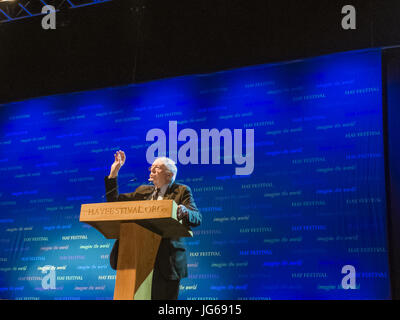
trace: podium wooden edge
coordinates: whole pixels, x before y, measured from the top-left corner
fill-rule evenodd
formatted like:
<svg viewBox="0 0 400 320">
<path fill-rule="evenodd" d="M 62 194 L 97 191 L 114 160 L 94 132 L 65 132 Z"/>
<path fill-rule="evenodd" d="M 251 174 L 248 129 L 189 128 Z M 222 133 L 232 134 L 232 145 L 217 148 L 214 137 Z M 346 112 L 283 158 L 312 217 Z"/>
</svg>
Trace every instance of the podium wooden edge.
<svg viewBox="0 0 400 320">
<path fill-rule="evenodd" d="M 80 221 L 91 226 L 101 233 L 106 239 L 118 239 L 120 228 L 121 223 L 133 222 L 156 233 L 164 238 L 193 237 L 193 233 L 189 226 L 184 225 L 183 221 L 177 219 L 177 205 L 174 200 L 169 199 L 165 200 L 122 201 L 114 202 L 97 203 L 87 204 L 81 204 L 81 210 Z M 134 209 L 127 213 L 127 212 L 134 204 Z M 162 227 L 168 224 L 168 228 Z M 164 230 L 163 233 L 160 229 Z"/>
</svg>

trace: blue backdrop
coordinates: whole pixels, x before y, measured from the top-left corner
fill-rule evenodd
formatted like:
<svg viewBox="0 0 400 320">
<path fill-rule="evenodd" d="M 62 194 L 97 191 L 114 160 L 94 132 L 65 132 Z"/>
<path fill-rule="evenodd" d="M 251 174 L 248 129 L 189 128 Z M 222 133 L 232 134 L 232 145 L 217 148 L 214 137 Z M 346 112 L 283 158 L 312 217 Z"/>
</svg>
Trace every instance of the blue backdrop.
<svg viewBox="0 0 400 320">
<path fill-rule="evenodd" d="M 244 129 L 254 129 L 254 171 L 249 175 L 235 175 L 236 164 L 178 164 L 177 181 L 190 186 L 203 217 L 203 224 L 194 230 L 194 238 L 186 239 L 190 276 L 181 282 L 180 299 L 390 299 L 386 233 L 386 214 L 382 122 L 381 50 L 371 50 L 330 55 L 293 62 L 263 65 L 204 75 L 194 75 L 128 86 L 30 99 L 1 106 L 0 169 L 0 298 L 19 299 L 112 299 L 116 272 L 109 267 L 108 258 L 114 240 L 108 240 L 95 230 L 79 221 L 80 204 L 104 202 L 104 176 L 108 175 L 114 152 L 120 149 L 126 151 L 127 161 L 119 176 L 120 192 L 130 192 L 148 179 L 146 151 L 153 141 L 146 141 L 147 131 L 159 127 L 168 135 L 169 121 L 177 121 L 178 131 L 189 127 L 200 134 L 201 129 Z M 356 288 L 345 290 L 342 286 L 342 267 L 352 265 L 356 271 Z M 54 266 L 56 278 L 55 289 L 47 289 L 42 284 L 44 266 Z M 135 176 L 137 182 L 128 182 Z"/>
</svg>

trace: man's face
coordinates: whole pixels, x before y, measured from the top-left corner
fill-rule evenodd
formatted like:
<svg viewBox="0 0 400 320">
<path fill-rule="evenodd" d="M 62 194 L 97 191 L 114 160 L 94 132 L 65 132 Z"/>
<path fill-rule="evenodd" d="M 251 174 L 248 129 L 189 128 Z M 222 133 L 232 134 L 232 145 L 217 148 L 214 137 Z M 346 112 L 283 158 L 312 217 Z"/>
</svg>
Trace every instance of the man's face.
<svg viewBox="0 0 400 320">
<path fill-rule="evenodd" d="M 171 173 L 167 171 L 167 170 L 165 166 L 162 161 L 163 160 L 155 160 L 152 165 L 150 169 L 150 179 L 152 179 L 153 183 L 156 187 L 160 187 L 171 182 Z"/>
</svg>

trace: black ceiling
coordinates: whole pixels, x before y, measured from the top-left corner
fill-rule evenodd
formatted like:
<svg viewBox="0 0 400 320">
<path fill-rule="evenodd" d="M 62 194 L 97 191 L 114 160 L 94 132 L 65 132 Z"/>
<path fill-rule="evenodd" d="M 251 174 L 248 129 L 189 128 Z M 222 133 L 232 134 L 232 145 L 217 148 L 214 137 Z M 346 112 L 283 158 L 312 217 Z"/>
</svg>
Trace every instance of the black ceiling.
<svg viewBox="0 0 400 320">
<path fill-rule="evenodd" d="M 0 24 L 0 103 L 31 97 L 119 85 L 193 73 L 205 73 L 242 66 L 295 59 L 335 52 L 374 47 L 400 45 L 400 0 L 354 0 L 350 1 L 320 0 L 276 0 L 252 1 L 248 0 L 154 1 L 113 0 L 99 5 L 64 11 L 57 13 L 57 30 L 43 30 L 41 26 L 42 17 L 38 17 Z M 341 29 L 342 7 L 350 3 L 357 9 L 357 30 L 345 30 Z"/>
</svg>

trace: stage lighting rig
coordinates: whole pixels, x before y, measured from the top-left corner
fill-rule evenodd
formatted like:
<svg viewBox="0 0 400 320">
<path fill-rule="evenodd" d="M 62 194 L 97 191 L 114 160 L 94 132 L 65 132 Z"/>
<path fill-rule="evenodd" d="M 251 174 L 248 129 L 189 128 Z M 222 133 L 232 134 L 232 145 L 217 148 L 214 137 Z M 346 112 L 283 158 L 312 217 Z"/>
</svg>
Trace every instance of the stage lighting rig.
<svg viewBox="0 0 400 320">
<path fill-rule="evenodd" d="M 57 13 L 62 10 L 79 8 L 84 6 L 97 5 L 106 2 L 113 1 L 111 0 L 0 0 L 0 23 L 11 22 L 16 21 L 27 18 L 31 18 L 37 16 L 44 15 L 42 12 L 42 8 L 47 5 L 53 6 L 56 10 Z"/>
</svg>

